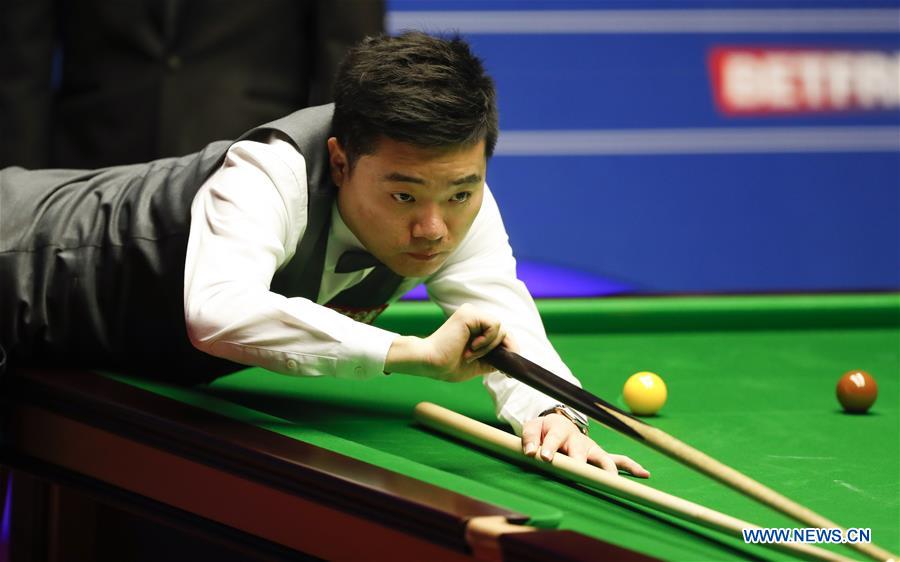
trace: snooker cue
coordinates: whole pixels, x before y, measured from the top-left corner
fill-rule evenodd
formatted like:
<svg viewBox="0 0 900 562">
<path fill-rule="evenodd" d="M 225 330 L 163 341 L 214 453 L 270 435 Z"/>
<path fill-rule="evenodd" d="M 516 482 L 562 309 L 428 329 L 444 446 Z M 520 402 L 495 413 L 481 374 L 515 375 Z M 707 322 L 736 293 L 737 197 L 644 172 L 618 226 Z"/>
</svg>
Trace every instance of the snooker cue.
<svg viewBox="0 0 900 562">
<path fill-rule="evenodd" d="M 655 449 L 672 458 L 721 482 L 726 485 L 811 527 L 845 529 L 836 523 L 677 439 L 665 432 L 633 417 L 615 406 L 601 399 L 519 355 L 498 346 L 482 358 L 498 370 L 555 399 L 586 414 L 595 420 Z M 897 556 L 872 543 L 845 543 L 851 547 L 876 560 L 897 560 Z"/>
<path fill-rule="evenodd" d="M 560 452 L 556 453 L 551 462 L 541 461 L 534 457 L 525 456 L 522 452 L 521 440 L 511 434 L 432 403 L 422 402 L 415 407 L 414 414 L 415 420 L 426 426 L 519 462 L 524 462 L 553 475 L 597 488 L 609 493 L 664 512 L 687 519 L 708 528 L 743 539 L 742 529 L 760 529 L 757 525 L 744 521 L 609 472 L 592 465 L 574 460 Z M 780 543 L 758 543 L 759 545 L 777 549 L 806 559 L 836 561 L 847 561 L 851 559 L 809 544 L 784 542 Z"/>
</svg>

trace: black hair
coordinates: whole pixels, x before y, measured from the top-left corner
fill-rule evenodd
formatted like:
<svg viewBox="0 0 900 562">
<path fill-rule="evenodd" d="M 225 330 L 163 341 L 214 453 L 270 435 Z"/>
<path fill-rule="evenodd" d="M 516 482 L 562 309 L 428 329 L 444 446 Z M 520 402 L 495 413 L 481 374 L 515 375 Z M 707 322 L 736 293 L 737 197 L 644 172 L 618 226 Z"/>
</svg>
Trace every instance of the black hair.
<svg viewBox="0 0 900 562">
<path fill-rule="evenodd" d="M 458 36 L 445 39 L 414 31 L 395 36 L 381 35 L 367 38 L 350 50 L 340 65 L 334 85 L 335 108 L 332 131 L 346 152 L 351 170 L 358 156 L 372 153 L 378 140 L 382 136 L 419 147 L 432 148 L 472 145 L 484 138 L 486 159 L 492 155 L 498 136 L 498 118 L 493 80 L 486 73 L 481 60 L 473 54 L 468 44 Z"/>
</svg>

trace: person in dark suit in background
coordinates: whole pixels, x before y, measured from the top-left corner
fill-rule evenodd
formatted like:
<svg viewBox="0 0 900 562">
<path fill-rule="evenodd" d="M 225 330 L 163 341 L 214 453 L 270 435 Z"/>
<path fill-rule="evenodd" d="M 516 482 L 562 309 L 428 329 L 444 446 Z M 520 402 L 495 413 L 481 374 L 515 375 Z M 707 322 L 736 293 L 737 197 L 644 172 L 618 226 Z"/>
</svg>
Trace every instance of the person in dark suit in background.
<svg viewBox="0 0 900 562">
<path fill-rule="evenodd" d="M 0 168 L 13 165 L 29 168 L 92 168 L 141 162 L 198 151 L 213 140 L 234 138 L 250 128 L 304 107 L 329 102 L 331 81 L 346 50 L 366 36 L 383 32 L 384 4 L 382 0 L 123 0 L 112 2 L 101 0 L 10 0 L 0 5 Z"/>
</svg>

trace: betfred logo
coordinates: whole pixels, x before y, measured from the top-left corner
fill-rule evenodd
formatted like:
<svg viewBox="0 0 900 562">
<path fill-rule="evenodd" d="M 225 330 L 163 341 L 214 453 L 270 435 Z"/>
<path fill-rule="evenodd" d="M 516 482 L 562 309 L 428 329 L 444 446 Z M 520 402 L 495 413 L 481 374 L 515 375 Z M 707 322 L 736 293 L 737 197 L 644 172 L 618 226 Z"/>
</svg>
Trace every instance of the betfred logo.
<svg viewBox="0 0 900 562">
<path fill-rule="evenodd" d="M 709 57 L 710 71 L 715 100 L 720 111 L 729 115 L 783 113 L 829 112 L 897 109 L 900 105 L 900 52 L 869 50 L 845 50 L 720 47 L 713 49 Z"/>
</svg>

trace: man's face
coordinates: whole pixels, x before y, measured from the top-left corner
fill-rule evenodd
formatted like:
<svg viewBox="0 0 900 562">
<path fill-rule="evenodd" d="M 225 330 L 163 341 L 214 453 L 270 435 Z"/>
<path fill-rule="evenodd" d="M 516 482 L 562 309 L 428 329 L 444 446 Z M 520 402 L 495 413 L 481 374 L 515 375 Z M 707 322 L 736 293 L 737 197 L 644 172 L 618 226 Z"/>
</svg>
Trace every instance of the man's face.
<svg viewBox="0 0 900 562">
<path fill-rule="evenodd" d="M 397 274 L 406 277 L 425 277 L 435 272 L 464 238 L 476 216 L 482 203 L 486 165 L 483 141 L 471 146 L 435 149 L 421 148 L 382 137 L 372 154 L 360 156 L 350 174 L 345 153 L 335 137 L 328 139 L 332 177 L 338 188 L 338 207 L 342 218 L 349 228 L 373 255 Z"/>
</svg>

